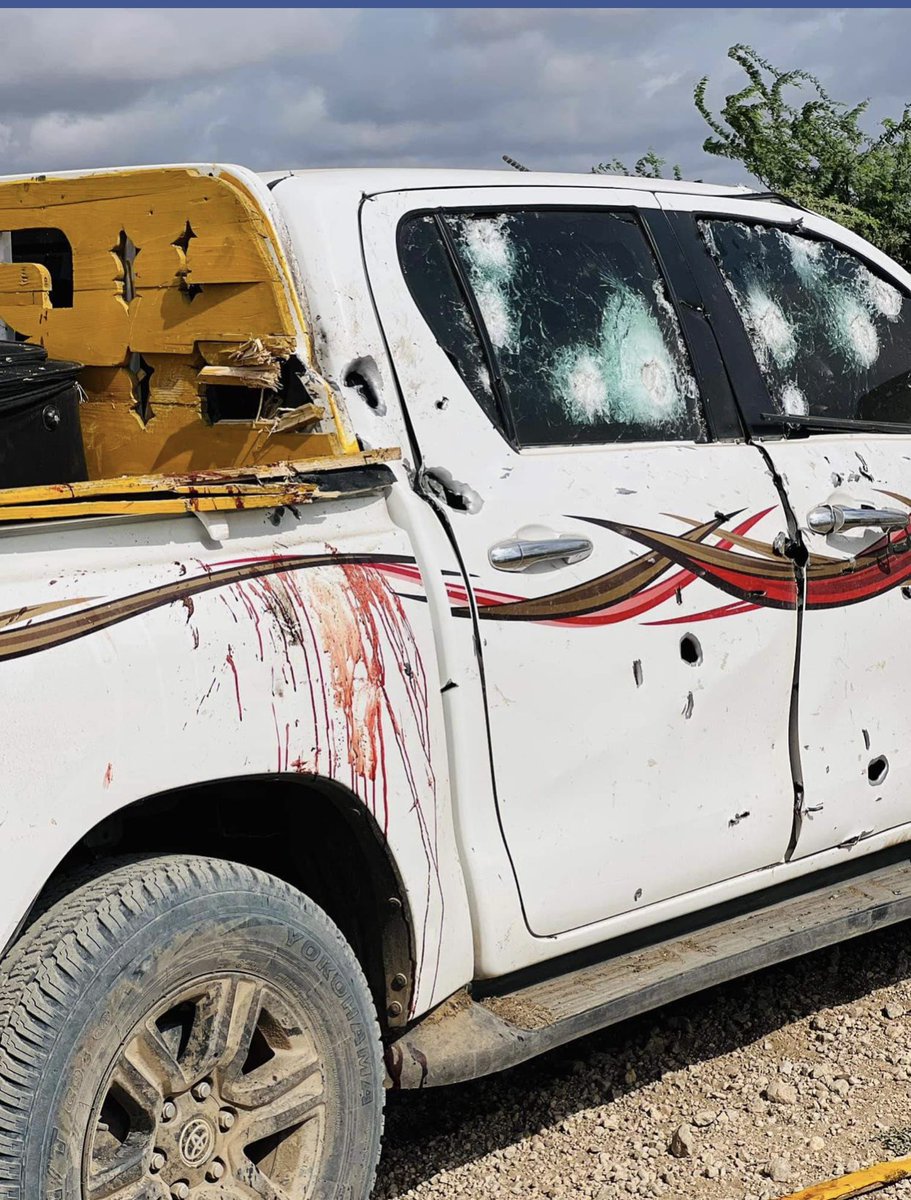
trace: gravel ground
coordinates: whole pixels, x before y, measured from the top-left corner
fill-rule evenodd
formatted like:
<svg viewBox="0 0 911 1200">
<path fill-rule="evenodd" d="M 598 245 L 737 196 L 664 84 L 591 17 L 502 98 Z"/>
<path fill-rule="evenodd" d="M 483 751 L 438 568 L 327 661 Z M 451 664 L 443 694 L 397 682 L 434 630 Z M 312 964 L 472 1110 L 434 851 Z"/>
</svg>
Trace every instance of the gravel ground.
<svg viewBox="0 0 911 1200">
<path fill-rule="evenodd" d="M 766 1200 L 911 1150 L 911 929 L 900 926 L 760 973 L 596 1035 L 501 1075 L 450 1089 L 390 1096 L 385 1146 L 374 1200 L 535 1197 L 565 1200 L 663 1196 L 671 1200 Z M 911 1181 L 884 1191 L 887 1200 L 911 1199 Z"/>
</svg>

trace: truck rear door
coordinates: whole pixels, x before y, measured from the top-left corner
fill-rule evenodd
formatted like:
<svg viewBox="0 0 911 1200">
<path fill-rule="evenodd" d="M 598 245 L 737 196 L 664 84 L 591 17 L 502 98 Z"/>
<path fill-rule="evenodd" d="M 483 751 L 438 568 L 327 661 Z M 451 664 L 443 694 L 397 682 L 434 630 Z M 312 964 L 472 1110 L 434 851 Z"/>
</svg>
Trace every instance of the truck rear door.
<svg viewBox="0 0 911 1200">
<path fill-rule="evenodd" d="M 362 229 L 368 273 L 422 461 L 425 482 L 440 499 L 464 563 L 465 577 L 448 581 L 453 618 L 476 621 L 482 651 L 500 818 L 529 926 L 536 935 L 553 935 L 737 877 L 783 858 L 792 831 L 793 793 L 787 720 L 797 637 L 794 565 L 770 549 L 787 525 L 775 484 L 762 455 L 743 440 L 720 357 L 655 197 L 639 190 L 517 186 L 387 193 L 364 200 Z"/>
<path fill-rule="evenodd" d="M 784 484 L 809 557 L 802 572 L 803 613 L 797 721 L 802 788 L 796 856 L 886 838 L 911 819 L 911 643 L 904 632 L 911 610 L 911 277 L 861 239 L 823 219 L 759 201 L 714 204 L 667 196 L 663 200 L 698 272 L 716 274 L 706 284 L 744 411 Z"/>
</svg>

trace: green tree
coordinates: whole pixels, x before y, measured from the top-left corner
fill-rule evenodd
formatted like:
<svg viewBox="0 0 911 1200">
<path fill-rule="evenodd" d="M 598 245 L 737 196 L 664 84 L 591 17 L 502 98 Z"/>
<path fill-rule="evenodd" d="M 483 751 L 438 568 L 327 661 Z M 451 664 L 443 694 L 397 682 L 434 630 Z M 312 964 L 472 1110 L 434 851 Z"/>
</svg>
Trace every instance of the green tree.
<svg viewBox="0 0 911 1200">
<path fill-rule="evenodd" d="M 832 99 L 815 76 L 801 70 L 780 71 L 747 45 L 734 45 L 727 55 L 742 68 L 748 80 L 741 90 L 728 95 L 718 117 L 711 112 L 706 97 L 709 78 L 705 76 L 695 87 L 695 105 L 713 132 L 704 142 L 705 152 L 740 162 L 765 186 L 855 230 L 911 269 L 911 103 L 897 120 L 886 118 L 872 135 L 860 125 L 870 100 L 850 106 Z"/>
<path fill-rule="evenodd" d="M 666 164 L 666 160 L 660 157 L 654 149 L 650 147 L 645 155 L 637 160 L 634 170 L 630 171 L 620 159 L 615 158 L 607 162 L 600 163 L 592 168 L 592 173 L 599 174 L 616 174 L 628 176 L 632 175 L 652 179 L 664 178 L 663 170 Z M 676 165 L 672 168 L 672 177 L 677 180 L 682 179 L 681 168 Z"/>
</svg>

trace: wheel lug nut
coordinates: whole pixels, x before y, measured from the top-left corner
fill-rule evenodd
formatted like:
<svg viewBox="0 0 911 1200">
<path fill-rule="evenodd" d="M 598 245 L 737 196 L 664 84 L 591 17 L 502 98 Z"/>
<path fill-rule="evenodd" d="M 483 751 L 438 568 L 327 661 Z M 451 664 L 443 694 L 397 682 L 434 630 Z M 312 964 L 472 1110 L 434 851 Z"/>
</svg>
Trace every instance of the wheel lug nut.
<svg viewBox="0 0 911 1200">
<path fill-rule="evenodd" d="M 193 1087 L 192 1094 L 197 1101 L 201 1102 L 207 1099 L 211 1093 L 211 1084 L 207 1081 L 202 1081 Z"/>
<path fill-rule="evenodd" d="M 155 1150 L 150 1161 L 150 1170 L 153 1174 L 159 1172 L 164 1166 L 167 1160 L 166 1156 L 161 1150 Z"/>
<path fill-rule="evenodd" d="M 212 1161 L 206 1173 L 207 1180 L 211 1182 L 217 1182 L 223 1176 L 225 1169 L 224 1164 L 218 1159 Z"/>
<path fill-rule="evenodd" d="M 170 1122 L 176 1115 L 177 1110 L 175 1104 L 170 1101 L 166 1101 L 163 1106 L 161 1114 L 161 1118 L 163 1122 Z"/>
<path fill-rule="evenodd" d="M 235 1114 L 229 1110 L 225 1109 L 220 1112 L 218 1120 L 219 1128 L 222 1132 L 226 1132 L 232 1128 L 236 1119 Z"/>
<path fill-rule="evenodd" d="M 173 1200 L 188 1200 L 190 1193 L 188 1182 L 181 1181 L 172 1185 L 171 1194 Z"/>
</svg>

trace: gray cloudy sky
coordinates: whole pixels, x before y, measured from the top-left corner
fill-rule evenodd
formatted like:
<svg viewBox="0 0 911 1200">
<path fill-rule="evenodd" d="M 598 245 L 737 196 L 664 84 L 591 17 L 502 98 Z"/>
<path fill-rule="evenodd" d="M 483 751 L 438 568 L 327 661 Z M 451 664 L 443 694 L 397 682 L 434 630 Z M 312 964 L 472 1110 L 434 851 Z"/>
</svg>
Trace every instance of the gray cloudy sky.
<svg viewBox="0 0 911 1200">
<path fill-rule="evenodd" d="M 498 167 L 504 151 L 538 169 L 586 170 L 596 161 L 618 155 L 633 161 L 650 144 L 692 178 L 740 179 L 738 166 L 706 157 L 700 148 L 706 131 L 691 102 L 693 84 L 704 73 L 711 74 L 715 107 L 742 77 L 724 53 L 734 42 L 747 42 L 780 66 L 799 66 L 818 74 L 835 97 L 852 101 L 871 96 L 873 115 L 898 114 L 910 94 L 911 10 L 658 9 L 117 10 L 6 10 L 3 15 L 4 68 L 0 80 L 0 173 L 149 162 L 221 159 L 255 167 L 400 164 Z"/>
</svg>

